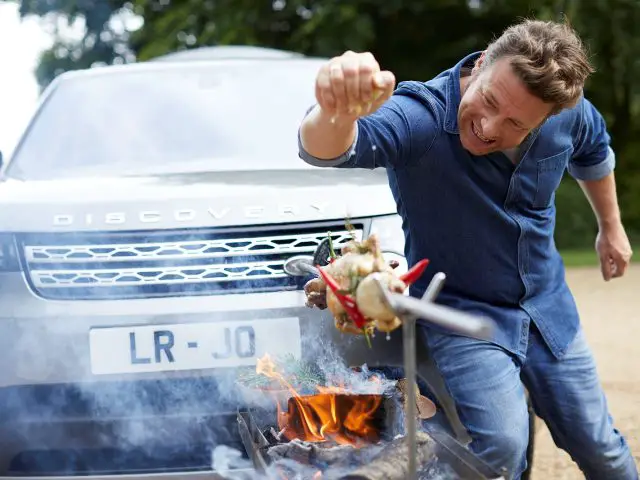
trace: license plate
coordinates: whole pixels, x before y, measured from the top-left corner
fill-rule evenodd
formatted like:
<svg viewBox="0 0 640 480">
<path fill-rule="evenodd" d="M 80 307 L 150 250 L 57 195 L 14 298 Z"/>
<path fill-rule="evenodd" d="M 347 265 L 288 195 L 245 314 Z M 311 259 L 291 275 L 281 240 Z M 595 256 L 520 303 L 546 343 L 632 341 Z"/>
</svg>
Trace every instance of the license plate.
<svg viewBox="0 0 640 480">
<path fill-rule="evenodd" d="M 135 326 L 130 327 L 96 328 L 90 330 L 90 349 L 92 374 L 108 374 L 138 373 L 234 367 L 255 365 L 256 359 L 268 353 L 273 356 L 290 354 L 299 359 L 301 355 L 301 342 L 299 318 L 279 318 L 242 321 Z"/>
</svg>

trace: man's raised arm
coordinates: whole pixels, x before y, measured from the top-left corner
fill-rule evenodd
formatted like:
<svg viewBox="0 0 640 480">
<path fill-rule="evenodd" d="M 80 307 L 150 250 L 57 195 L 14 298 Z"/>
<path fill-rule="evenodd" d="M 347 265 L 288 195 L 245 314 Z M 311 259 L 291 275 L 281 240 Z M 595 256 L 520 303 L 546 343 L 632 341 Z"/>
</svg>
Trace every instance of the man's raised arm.
<svg viewBox="0 0 640 480">
<path fill-rule="evenodd" d="M 305 118 L 300 128 L 300 140 L 302 148 L 310 155 L 318 159 L 333 160 L 344 154 L 354 144 L 357 133 L 356 119 L 374 112 L 391 97 L 395 86 L 395 77 L 390 71 L 382 71 L 371 53 L 355 53 L 350 51 L 334 58 L 321 68 L 316 79 L 315 90 L 317 104 Z"/>
<path fill-rule="evenodd" d="M 299 155 L 307 163 L 320 167 L 361 168 L 397 168 L 421 161 L 426 156 L 439 130 L 438 117 L 427 97 L 426 87 L 416 82 L 403 82 L 395 90 L 395 76 L 390 72 L 381 70 L 371 54 L 348 52 L 341 56 L 334 58 L 320 69 L 315 85 L 317 104 L 306 115 L 298 131 Z"/>
</svg>

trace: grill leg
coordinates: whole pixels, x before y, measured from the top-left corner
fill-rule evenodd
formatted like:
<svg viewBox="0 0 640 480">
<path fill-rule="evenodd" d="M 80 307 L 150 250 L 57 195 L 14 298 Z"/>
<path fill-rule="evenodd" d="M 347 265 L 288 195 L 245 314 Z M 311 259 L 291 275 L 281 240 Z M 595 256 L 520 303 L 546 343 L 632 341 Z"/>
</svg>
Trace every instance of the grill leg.
<svg viewBox="0 0 640 480">
<path fill-rule="evenodd" d="M 409 450 L 408 480 L 417 480 L 416 453 L 416 426 L 417 422 L 416 391 L 417 372 L 416 369 L 416 318 L 403 318 L 403 325 L 404 365 L 405 374 L 407 381 L 407 393 L 408 401 L 406 402 L 407 430 L 407 439 Z"/>
</svg>

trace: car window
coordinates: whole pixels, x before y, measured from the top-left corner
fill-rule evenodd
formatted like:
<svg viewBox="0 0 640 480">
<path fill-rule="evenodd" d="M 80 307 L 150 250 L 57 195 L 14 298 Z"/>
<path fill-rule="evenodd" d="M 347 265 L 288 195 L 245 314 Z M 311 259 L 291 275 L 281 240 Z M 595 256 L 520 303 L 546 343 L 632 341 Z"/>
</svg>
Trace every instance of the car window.
<svg viewBox="0 0 640 480">
<path fill-rule="evenodd" d="M 129 70 L 111 74 L 70 77 L 59 84 L 44 104 L 15 152 L 9 173 L 24 179 L 52 179 L 78 176 L 144 174 L 160 170 L 189 169 L 191 165 L 212 170 L 295 168 L 308 168 L 297 156 L 297 129 L 306 110 L 315 102 L 313 82 L 319 65 L 311 62 L 266 62 L 257 67 L 248 63 L 214 67 L 206 64 L 171 65 L 162 69 Z"/>
</svg>

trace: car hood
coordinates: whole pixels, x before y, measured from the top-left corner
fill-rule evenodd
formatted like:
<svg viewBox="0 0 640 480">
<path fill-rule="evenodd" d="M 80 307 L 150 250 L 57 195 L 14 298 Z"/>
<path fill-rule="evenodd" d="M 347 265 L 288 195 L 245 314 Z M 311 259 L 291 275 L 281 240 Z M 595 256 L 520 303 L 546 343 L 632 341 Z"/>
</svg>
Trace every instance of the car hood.
<svg viewBox="0 0 640 480">
<path fill-rule="evenodd" d="M 210 172 L 194 172 L 178 174 L 69 179 L 45 181 L 24 181 L 9 179 L 0 184 L 0 230 L 19 232 L 143 230 L 267 224 L 342 219 L 348 216 L 353 218 L 396 213 L 385 170 L 326 169 L 314 169 Z"/>
</svg>

